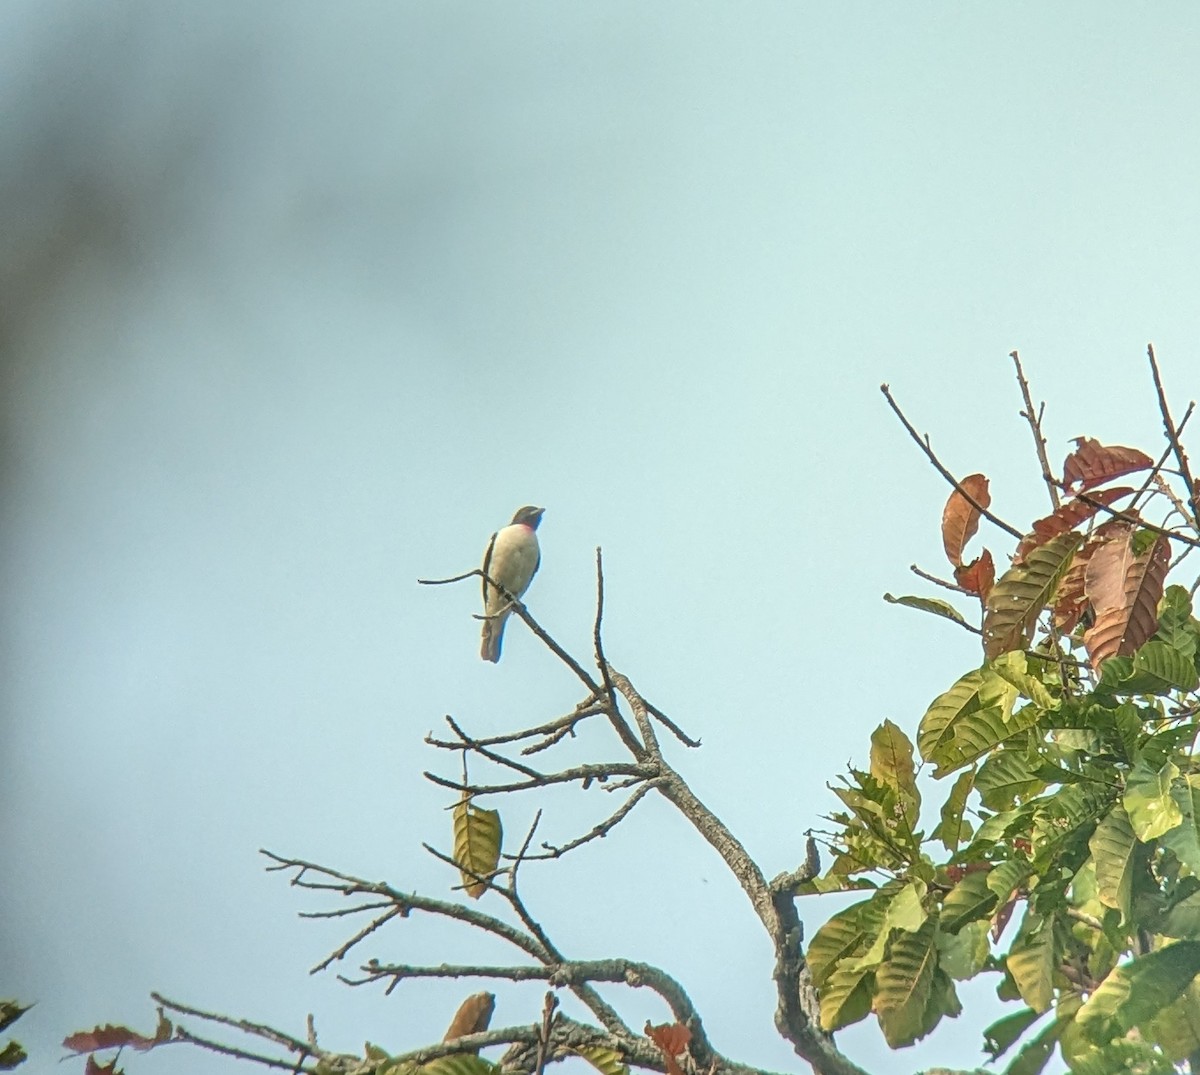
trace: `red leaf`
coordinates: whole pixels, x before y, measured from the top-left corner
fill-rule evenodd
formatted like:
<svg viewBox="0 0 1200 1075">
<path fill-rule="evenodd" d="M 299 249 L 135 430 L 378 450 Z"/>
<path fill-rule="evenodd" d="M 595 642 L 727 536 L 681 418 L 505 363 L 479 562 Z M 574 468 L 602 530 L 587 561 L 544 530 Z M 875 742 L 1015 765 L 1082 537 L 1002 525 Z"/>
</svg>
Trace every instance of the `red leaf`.
<svg viewBox="0 0 1200 1075">
<path fill-rule="evenodd" d="M 1093 669 L 1097 671 L 1103 661 L 1112 656 L 1132 654 L 1157 631 L 1157 606 L 1162 596 L 1170 559 L 1169 540 L 1161 536 L 1139 556 L 1135 556 L 1132 543 L 1133 527 L 1126 525 L 1113 531 L 1089 559 L 1084 578 L 1085 594 L 1095 613 L 1095 622 L 1084 634 L 1083 638 Z"/>
<path fill-rule="evenodd" d="M 951 564 L 957 567 L 961 565 L 963 548 L 978 529 L 980 513 L 956 488 L 947 500 L 942 516 L 942 535 L 945 552 Z M 961 480 L 959 484 L 974 501 L 984 508 L 990 506 L 989 480 L 982 474 L 972 474 Z"/>
<path fill-rule="evenodd" d="M 991 934 L 993 942 L 998 942 L 1006 926 L 1010 919 L 1019 897 L 1015 893 L 993 914 Z"/>
<path fill-rule="evenodd" d="M 1104 446 L 1092 438 L 1081 437 L 1075 439 L 1076 450 L 1065 459 L 1063 470 L 1063 482 L 1068 490 L 1078 481 L 1081 492 L 1116 477 L 1152 467 L 1154 460 L 1139 450 L 1121 446 Z"/>
<path fill-rule="evenodd" d="M 645 1034 L 653 1040 L 663 1054 L 669 1075 L 684 1075 L 675 1057 L 686 1052 L 692 1033 L 689 1028 L 677 1022 L 672 1024 L 652 1025 L 647 1021 L 644 1030 Z"/>
<path fill-rule="evenodd" d="M 113 1025 L 98 1026 L 89 1031 L 78 1032 L 64 1039 L 63 1046 L 70 1051 L 77 1053 L 87 1053 L 115 1048 L 131 1047 L 140 1051 L 146 1051 L 169 1040 L 172 1032 L 171 1022 L 161 1015 L 153 1038 L 146 1037 L 126 1027 Z"/>
<path fill-rule="evenodd" d="M 1074 499 L 1064 503 L 1052 514 L 1032 523 L 1032 532 L 1024 537 L 1017 548 L 1013 563 L 1020 564 L 1033 549 L 1039 547 L 1060 534 L 1070 531 L 1095 515 L 1099 508 L 1098 504 L 1078 499 Z M 1089 494 L 1089 500 L 1108 505 L 1120 498 L 1135 491 L 1130 486 L 1103 490 Z"/>
<path fill-rule="evenodd" d="M 985 602 L 995 580 L 995 568 L 990 550 L 984 549 L 982 555 L 967 565 L 956 567 L 954 571 L 955 580 L 960 587 L 978 595 Z"/>
</svg>

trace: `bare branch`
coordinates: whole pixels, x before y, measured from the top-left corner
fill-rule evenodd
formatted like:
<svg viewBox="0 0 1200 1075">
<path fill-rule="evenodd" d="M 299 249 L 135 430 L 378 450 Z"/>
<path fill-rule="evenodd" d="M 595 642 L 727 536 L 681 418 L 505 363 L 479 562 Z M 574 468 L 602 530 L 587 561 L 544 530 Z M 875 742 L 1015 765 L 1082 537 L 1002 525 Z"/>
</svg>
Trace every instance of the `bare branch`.
<svg viewBox="0 0 1200 1075">
<path fill-rule="evenodd" d="M 1187 455 L 1179 437 L 1179 431 L 1172 419 L 1153 345 L 1149 344 L 1147 351 L 1166 435 L 1175 455 L 1188 491 L 1188 500 L 1192 510 L 1190 519 L 1185 512 L 1185 517 L 1194 530 L 1200 520 L 1200 490 L 1192 476 Z"/>
<path fill-rule="evenodd" d="M 1046 441 L 1041 428 L 1041 421 L 1044 410 L 1044 404 L 1035 412 L 1028 383 L 1023 372 L 1018 351 L 1014 350 L 1010 355 L 1014 362 L 1018 381 L 1026 408 L 1019 414 L 1027 420 L 1034 439 L 1035 447 L 1042 472 L 1042 476 L 1051 500 L 1053 510 L 1057 511 L 1060 505 L 1060 501 L 1046 452 Z"/>
<path fill-rule="evenodd" d="M 1024 536 L 1022 532 L 1010 524 L 1001 519 L 981 504 L 965 490 L 959 482 L 940 461 L 932 449 L 927 436 L 922 437 L 911 424 L 893 397 L 887 384 L 882 384 L 880 388 L 890 406 L 912 438 L 922 450 L 934 467 L 948 483 L 952 485 L 966 501 L 987 519 L 1019 540 Z"/>
<path fill-rule="evenodd" d="M 910 564 L 910 571 L 921 578 L 947 590 L 961 594 L 974 597 L 978 596 L 975 592 L 966 589 L 956 584 L 924 571 L 915 564 Z"/>
<path fill-rule="evenodd" d="M 1167 529 L 1149 522 L 1136 514 L 1112 508 L 1098 499 L 1081 490 L 1073 494 L 1076 498 L 1094 507 L 1112 517 L 1129 523 L 1138 528 L 1151 531 L 1168 538 L 1190 546 L 1200 546 L 1200 540 L 1174 530 Z M 1070 492 L 1063 483 L 1057 483 L 1060 489 Z"/>
<path fill-rule="evenodd" d="M 658 786 L 659 781 L 655 779 L 640 784 L 637 789 L 616 811 L 585 834 L 560 846 L 554 846 L 547 843 L 541 844 L 546 852 L 524 856 L 531 860 L 555 859 L 578 847 L 595 839 L 605 837 L 620 821 L 624 819 L 647 793 Z"/>
<path fill-rule="evenodd" d="M 445 778 L 429 772 L 422 774 L 431 782 L 458 792 L 475 796 L 525 791 L 560 783 L 580 782 L 585 788 L 594 782 L 603 782 L 615 776 L 624 776 L 645 779 L 655 775 L 655 767 L 642 763 L 625 763 L 613 762 L 581 765 L 555 773 L 543 774 L 529 780 L 507 784 L 470 784 Z"/>
<path fill-rule="evenodd" d="M 509 733 L 474 739 L 475 743 L 487 747 L 517 742 L 521 740 L 538 736 L 561 736 L 563 732 L 572 733 L 576 725 L 589 717 L 602 714 L 605 710 L 602 703 L 593 697 L 579 704 L 573 712 L 536 726 Z M 436 739 L 431 733 L 425 737 L 426 744 L 442 749 L 457 750 L 462 749 L 462 743 Z M 543 749 L 541 744 L 532 749 Z"/>
<path fill-rule="evenodd" d="M 540 961 L 546 960 L 548 955 L 537 940 L 506 922 L 469 907 L 412 893 L 403 893 L 382 882 L 371 882 L 304 860 L 283 858 L 264 849 L 260 853 L 278 863 L 267 870 L 297 870 L 290 883 L 294 886 L 308 889 L 338 892 L 347 897 L 363 894 L 387 897 L 395 904 L 401 917 L 406 917 L 414 910 L 460 921 L 501 938 Z M 309 881 L 304 875 L 310 872 L 333 878 L 337 883 L 333 884 Z"/>
<path fill-rule="evenodd" d="M 583 668 L 534 618 L 523 603 L 481 569 L 474 570 L 451 578 L 431 580 L 417 579 L 420 585 L 443 585 L 457 582 L 474 577 L 480 577 L 486 584 L 491 585 L 507 600 L 512 613 L 518 616 L 529 628 L 585 685 L 594 697 L 600 697 L 604 691 Z"/>
<path fill-rule="evenodd" d="M 647 700 L 645 704 L 648 712 L 673 734 L 679 741 L 689 748 L 698 748 L 702 745 L 700 739 L 694 739 L 687 735 L 679 726 L 657 707 Z"/>
<path fill-rule="evenodd" d="M 582 985 L 598 982 L 620 984 L 635 988 L 647 988 L 659 995 L 669 1008 L 675 1020 L 692 1029 L 692 1047 L 694 1056 L 709 1055 L 712 1051 L 699 1015 L 681 984 L 660 968 L 641 962 L 619 958 L 601 960 L 565 961 L 539 966 L 443 965 L 432 966 L 387 964 L 372 961 L 362 967 L 365 977 L 347 982 L 352 985 L 363 985 L 389 978 L 395 982 L 420 978 L 456 978 L 472 977 L 502 979 L 515 982 L 545 981 L 555 988 Z"/>
</svg>

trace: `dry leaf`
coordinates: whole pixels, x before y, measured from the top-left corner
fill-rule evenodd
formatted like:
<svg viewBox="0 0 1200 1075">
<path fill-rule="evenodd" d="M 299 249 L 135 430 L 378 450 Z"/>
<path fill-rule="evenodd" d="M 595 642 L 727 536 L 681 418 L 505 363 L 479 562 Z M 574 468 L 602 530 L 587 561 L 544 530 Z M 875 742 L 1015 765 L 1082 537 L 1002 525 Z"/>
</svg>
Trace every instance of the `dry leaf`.
<svg viewBox="0 0 1200 1075">
<path fill-rule="evenodd" d="M 1030 533 L 1023 538 L 1016 550 L 1014 563 L 1022 563 L 1030 551 L 1062 533 L 1072 530 L 1093 516 L 1100 510 L 1099 504 L 1110 505 L 1116 500 L 1135 491 L 1129 487 L 1121 487 L 1099 491 L 1089 494 L 1089 499 L 1097 503 L 1076 499 L 1065 502 L 1052 514 L 1034 522 Z"/>
<path fill-rule="evenodd" d="M 448 1042 L 470 1034 L 478 1033 L 488 1029 L 495 1006 L 495 995 L 489 992 L 480 992 L 467 997 L 461 1004 L 442 1040 Z"/>
<path fill-rule="evenodd" d="M 980 512 L 956 488 L 947 500 L 943 513 L 941 530 L 945 552 L 951 564 L 957 567 L 961 565 L 963 548 L 978 529 Z M 989 480 L 982 474 L 972 474 L 962 479 L 958 485 L 983 508 L 990 506 Z"/>
<path fill-rule="evenodd" d="M 1085 573 L 1084 586 L 1086 596 L 1094 611 L 1095 621 L 1082 637 L 1093 668 L 1097 671 L 1103 661 L 1112 656 L 1132 654 L 1157 631 L 1157 605 L 1161 599 L 1170 559 L 1168 538 L 1161 536 L 1138 557 L 1133 552 L 1133 528 L 1126 525 L 1112 531 L 1090 557 Z"/>
<path fill-rule="evenodd" d="M 89 1031 L 78 1032 L 64 1039 L 63 1046 L 71 1052 L 80 1053 L 91 1052 L 113 1048 L 131 1047 L 140 1051 L 145 1051 L 169 1041 L 173 1030 L 171 1022 L 161 1015 L 153 1037 L 146 1037 L 126 1027 L 114 1025 L 98 1026 Z"/>
<path fill-rule="evenodd" d="M 489 888 L 486 880 L 492 876 L 499 862 L 502 840 L 502 827 L 499 812 L 476 807 L 467 795 L 453 809 L 454 859 L 459 866 L 465 892 L 471 897 L 477 899 Z"/>
<path fill-rule="evenodd" d="M 691 1033 L 689 1028 L 677 1022 L 672 1024 L 653 1025 L 646 1021 L 644 1033 L 653 1040 L 663 1054 L 669 1075 L 684 1075 L 676 1058 L 685 1052 L 690 1041 Z"/>
<path fill-rule="evenodd" d="M 1063 484 L 1070 492 L 1072 486 L 1079 482 L 1079 490 L 1084 491 L 1113 478 L 1152 467 L 1154 460 L 1139 450 L 1117 445 L 1105 446 L 1090 437 L 1075 438 L 1076 450 L 1065 459 L 1063 470 Z"/>
<path fill-rule="evenodd" d="M 985 602 L 995 580 L 995 570 L 993 558 L 989 550 L 984 549 L 982 555 L 967 565 L 955 567 L 954 574 L 956 583 L 962 588 L 978 595 Z"/>
</svg>

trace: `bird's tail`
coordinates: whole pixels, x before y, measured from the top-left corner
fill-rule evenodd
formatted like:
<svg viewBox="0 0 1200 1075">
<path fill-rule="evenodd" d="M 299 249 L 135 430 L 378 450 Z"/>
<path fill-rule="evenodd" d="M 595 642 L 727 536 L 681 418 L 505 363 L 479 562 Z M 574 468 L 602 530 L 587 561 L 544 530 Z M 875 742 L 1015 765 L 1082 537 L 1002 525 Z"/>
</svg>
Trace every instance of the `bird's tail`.
<svg viewBox="0 0 1200 1075">
<path fill-rule="evenodd" d="M 482 628 L 482 636 L 481 655 L 482 659 L 495 663 L 499 662 L 504 628 L 505 618 L 498 617 L 484 620 Z"/>
</svg>

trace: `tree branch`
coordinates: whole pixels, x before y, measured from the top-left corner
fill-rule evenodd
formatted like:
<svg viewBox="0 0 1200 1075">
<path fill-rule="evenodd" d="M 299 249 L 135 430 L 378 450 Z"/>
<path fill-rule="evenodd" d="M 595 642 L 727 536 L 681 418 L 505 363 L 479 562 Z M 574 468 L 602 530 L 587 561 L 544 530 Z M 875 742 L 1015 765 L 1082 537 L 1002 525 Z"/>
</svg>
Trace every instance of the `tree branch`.
<svg viewBox="0 0 1200 1075">
<path fill-rule="evenodd" d="M 1188 491 L 1188 500 L 1192 510 L 1191 518 L 1186 520 L 1195 530 L 1200 522 L 1200 490 L 1191 474 L 1187 455 L 1179 437 L 1179 432 L 1172 419 L 1153 345 L 1149 344 L 1147 351 L 1166 435 L 1175 455 Z"/>
<path fill-rule="evenodd" d="M 1023 372 L 1018 351 L 1014 350 L 1010 355 L 1014 362 L 1018 381 L 1026 408 L 1019 414 L 1027 420 L 1034 439 L 1035 447 L 1042 472 L 1042 476 L 1051 500 L 1053 510 L 1057 511 L 1060 505 L 1060 501 L 1046 452 L 1046 441 L 1042 431 L 1041 424 L 1044 408 L 1044 404 L 1035 412 L 1028 383 Z"/>
<path fill-rule="evenodd" d="M 911 424 L 893 397 L 887 384 L 882 384 L 880 388 L 890 406 L 912 438 L 918 445 L 934 467 L 948 483 L 952 485 L 966 501 L 987 519 L 1019 540 L 1024 536 L 1022 532 L 997 516 L 971 496 L 937 458 L 930 445 L 928 436 L 922 437 Z"/>
</svg>

